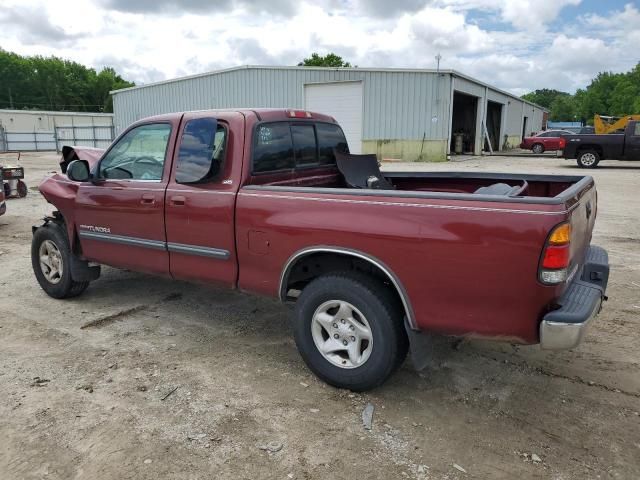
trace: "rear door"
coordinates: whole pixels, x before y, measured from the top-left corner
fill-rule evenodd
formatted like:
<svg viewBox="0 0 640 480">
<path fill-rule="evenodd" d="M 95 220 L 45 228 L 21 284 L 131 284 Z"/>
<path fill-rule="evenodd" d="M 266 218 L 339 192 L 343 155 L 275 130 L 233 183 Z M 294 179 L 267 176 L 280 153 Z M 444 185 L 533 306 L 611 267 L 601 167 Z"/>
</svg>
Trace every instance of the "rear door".
<svg viewBox="0 0 640 480">
<path fill-rule="evenodd" d="M 116 141 L 99 162 L 92 182 L 81 183 L 76 197 L 75 220 L 84 256 L 93 261 L 124 268 L 153 273 L 169 274 L 169 257 L 165 246 L 164 197 L 169 178 L 171 154 L 179 119 L 169 121 L 161 121 L 135 125 Z"/>
<path fill-rule="evenodd" d="M 239 185 L 243 155 L 244 119 L 242 114 L 234 112 L 219 113 L 214 116 L 211 112 L 185 113 L 177 141 L 175 163 L 166 194 L 166 232 L 171 274 L 177 278 L 217 283 L 231 287 L 235 285 L 237 277 L 237 264 L 234 223 L 236 194 Z"/>
</svg>

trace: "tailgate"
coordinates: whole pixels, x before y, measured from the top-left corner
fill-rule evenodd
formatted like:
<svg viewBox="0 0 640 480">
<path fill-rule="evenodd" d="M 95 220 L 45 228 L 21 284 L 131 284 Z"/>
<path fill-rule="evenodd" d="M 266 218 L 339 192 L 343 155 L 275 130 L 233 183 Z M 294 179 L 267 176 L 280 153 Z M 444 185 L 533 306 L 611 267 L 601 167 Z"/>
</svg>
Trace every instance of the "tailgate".
<svg viewBox="0 0 640 480">
<path fill-rule="evenodd" d="M 571 261 L 569 271 L 570 277 L 574 275 L 583 264 L 590 245 L 597 212 L 597 193 L 593 179 L 581 188 L 567 205 L 567 209 L 569 212 L 569 220 L 571 227 Z"/>
</svg>

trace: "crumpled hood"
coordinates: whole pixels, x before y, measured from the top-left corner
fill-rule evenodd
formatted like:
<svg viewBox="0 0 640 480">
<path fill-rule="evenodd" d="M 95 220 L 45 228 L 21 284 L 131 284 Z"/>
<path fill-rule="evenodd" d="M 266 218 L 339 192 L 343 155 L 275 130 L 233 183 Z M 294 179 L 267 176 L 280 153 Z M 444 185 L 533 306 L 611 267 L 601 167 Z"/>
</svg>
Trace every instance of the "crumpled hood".
<svg viewBox="0 0 640 480">
<path fill-rule="evenodd" d="M 81 146 L 62 146 L 62 156 L 60 163 L 62 173 L 66 173 L 67 166 L 71 161 L 80 159 L 85 160 L 89 163 L 91 169 L 95 166 L 104 153 L 105 149 L 96 148 Z"/>
</svg>

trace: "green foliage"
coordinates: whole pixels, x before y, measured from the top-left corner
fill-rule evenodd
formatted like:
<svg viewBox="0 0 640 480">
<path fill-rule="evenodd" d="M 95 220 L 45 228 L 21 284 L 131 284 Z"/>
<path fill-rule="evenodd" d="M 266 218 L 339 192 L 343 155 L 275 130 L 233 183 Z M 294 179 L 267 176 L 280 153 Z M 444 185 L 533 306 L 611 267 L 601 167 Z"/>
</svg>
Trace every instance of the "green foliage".
<svg viewBox="0 0 640 480">
<path fill-rule="evenodd" d="M 556 90 L 552 89 L 541 89 L 529 93 L 522 96 L 522 98 L 526 100 L 546 108 L 550 109 L 554 101 L 560 97 L 566 97 L 571 95 L 569 93 Z"/>
<path fill-rule="evenodd" d="M 581 121 L 592 125 L 594 114 L 618 116 L 640 114 L 640 62 L 630 72 L 622 73 L 600 72 L 585 89 L 579 89 L 574 95 L 549 89 L 536 90 L 521 97 L 549 109 L 550 113 L 549 119 L 553 121 Z"/>
<path fill-rule="evenodd" d="M 109 91 L 134 86 L 134 84 L 123 79 L 110 67 L 103 68 L 99 73 L 78 63 L 54 57 L 45 57 L 40 56 L 26 57 L 0 49 L 0 108 L 29 109 L 64 111 L 113 112 L 112 100 Z"/>
<path fill-rule="evenodd" d="M 320 54 L 313 52 L 310 58 L 306 58 L 297 65 L 299 66 L 305 66 L 328 67 L 338 67 L 349 68 L 353 66 L 350 63 L 343 60 L 343 58 L 333 53 L 330 53 L 324 56 L 318 55 Z"/>
</svg>

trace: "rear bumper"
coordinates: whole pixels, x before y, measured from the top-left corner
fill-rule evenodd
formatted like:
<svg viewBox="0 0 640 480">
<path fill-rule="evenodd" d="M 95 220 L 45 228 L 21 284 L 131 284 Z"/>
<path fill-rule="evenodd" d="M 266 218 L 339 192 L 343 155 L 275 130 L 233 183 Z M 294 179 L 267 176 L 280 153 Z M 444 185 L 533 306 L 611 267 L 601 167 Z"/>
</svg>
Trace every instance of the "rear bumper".
<svg viewBox="0 0 640 480">
<path fill-rule="evenodd" d="M 540 325 L 540 344 L 543 349 L 570 349 L 576 347 L 581 341 L 588 326 L 600 311 L 602 303 L 606 298 L 605 294 L 608 281 L 609 271 L 608 254 L 602 247 L 590 246 L 582 269 L 579 276 L 574 279 L 558 302 L 560 308 L 550 312 L 545 315 Z"/>
</svg>

